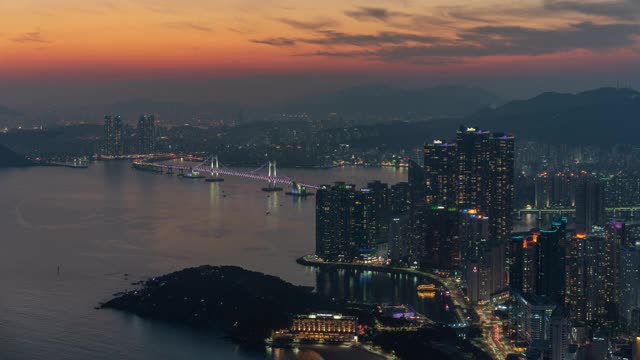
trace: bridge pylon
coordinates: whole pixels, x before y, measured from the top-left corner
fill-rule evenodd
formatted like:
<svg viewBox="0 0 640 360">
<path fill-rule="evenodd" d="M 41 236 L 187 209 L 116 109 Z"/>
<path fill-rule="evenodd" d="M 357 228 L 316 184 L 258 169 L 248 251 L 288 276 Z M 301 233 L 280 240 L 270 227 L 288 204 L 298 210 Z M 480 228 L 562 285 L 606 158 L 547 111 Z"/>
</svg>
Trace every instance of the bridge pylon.
<svg viewBox="0 0 640 360">
<path fill-rule="evenodd" d="M 221 182 L 225 180 L 219 176 L 219 160 L 217 155 L 212 155 L 210 159 L 210 166 L 209 168 L 211 176 L 205 179 L 206 182 Z"/>
<path fill-rule="evenodd" d="M 280 187 L 276 186 L 277 180 L 277 173 L 276 162 L 275 160 L 273 161 L 268 161 L 267 165 L 268 169 L 268 187 L 262 188 L 263 191 L 270 192 L 283 191 L 282 187 Z"/>
</svg>

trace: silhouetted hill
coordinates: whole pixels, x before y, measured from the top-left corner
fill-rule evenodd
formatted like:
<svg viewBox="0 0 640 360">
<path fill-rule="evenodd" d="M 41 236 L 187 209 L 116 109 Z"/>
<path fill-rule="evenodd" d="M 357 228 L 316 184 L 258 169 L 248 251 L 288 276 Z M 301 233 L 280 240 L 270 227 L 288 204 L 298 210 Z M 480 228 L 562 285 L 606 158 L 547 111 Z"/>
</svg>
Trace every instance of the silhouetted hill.
<svg viewBox="0 0 640 360">
<path fill-rule="evenodd" d="M 223 330 L 234 339 L 263 345 L 264 339 L 269 336 L 272 330 L 288 327 L 292 315 L 305 313 L 322 309 L 329 311 L 335 307 L 334 301 L 312 292 L 312 288 L 292 285 L 276 277 L 242 269 L 234 266 L 202 266 L 186 269 L 146 281 L 141 289 L 119 294 L 101 307 L 127 311 L 145 317 L 193 325 L 204 328 L 217 327 Z"/>
<path fill-rule="evenodd" d="M 601 88 L 574 94 L 548 92 L 526 100 L 511 101 L 499 107 L 488 107 L 470 116 L 458 118 L 443 118 L 407 123 L 392 123 L 373 125 L 369 131 L 374 135 L 359 140 L 352 145 L 365 147 L 378 146 L 401 147 L 418 146 L 435 138 L 452 139 L 459 124 L 475 126 L 496 132 L 512 133 L 520 140 L 536 140 L 546 143 L 579 144 L 605 146 L 615 144 L 640 144 L 640 93 L 631 89 Z"/>
<path fill-rule="evenodd" d="M 96 148 L 100 143 L 104 128 L 101 125 L 87 124 L 59 127 L 55 127 L 43 130 L 19 130 L 10 131 L 5 134 L 0 134 L 0 142 L 12 150 L 32 157 L 37 156 L 72 156 L 85 155 L 90 156 L 96 153 Z"/>
<path fill-rule="evenodd" d="M 463 120 L 464 123 L 496 131 L 512 132 L 520 139 L 533 139 L 553 143 L 608 145 L 618 143 L 640 143 L 640 93 L 631 89 L 601 88 L 576 94 L 545 93 L 527 100 L 513 101 L 495 109 L 486 108 Z M 452 124 L 452 130 L 456 124 Z"/>
<path fill-rule="evenodd" d="M 458 117 L 465 116 L 481 109 L 502 102 L 496 95 L 483 89 L 470 87 L 445 86 L 415 90 L 396 88 L 385 85 L 370 85 L 350 88 L 334 92 L 312 96 L 303 97 L 282 106 L 283 110 L 313 113 L 336 113 L 347 116 L 358 116 L 374 118 L 379 117 L 387 117 L 391 115 L 413 115 L 420 117 L 454 116 Z"/>
<path fill-rule="evenodd" d="M 33 164 L 28 160 L 22 156 L 12 151 L 3 145 L 0 145 L 0 168 L 7 167 L 20 167 L 29 166 Z"/>
</svg>

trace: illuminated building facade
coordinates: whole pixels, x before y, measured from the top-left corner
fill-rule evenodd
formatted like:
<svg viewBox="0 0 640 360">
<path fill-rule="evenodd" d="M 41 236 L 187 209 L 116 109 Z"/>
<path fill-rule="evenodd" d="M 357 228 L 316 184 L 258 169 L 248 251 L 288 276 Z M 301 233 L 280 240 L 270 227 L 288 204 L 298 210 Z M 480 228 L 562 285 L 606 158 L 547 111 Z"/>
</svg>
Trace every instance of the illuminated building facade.
<svg viewBox="0 0 640 360">
<path fill-rule="evenodd" d="M 408 214 L 410 210 L 411 202 L 411 189 L 409 183 L 405 182 L 401 182 L 390 186 L 389 194 L 389 206 L 391 213 L 395 216 L 399 216 Z"/>
<path fill-rule="evenodd" d="M 401 216 L 399 217 L 393 217 L 391 220 L 389 234 L 390 256 L 392 263 L 396 265 L 409 265 L 411 252 L 411 239 L 409 235 L 410 231 L 409 216 Z"/>
<path fill-rule="evenodd" d="M 588 288 L 587 275 L 586 273 L 587 269 L 586 263 L 587 259 L 586 253 L 587 235 L 584 233 L 578 233 L 567 242 L 566 259 L 567 269 L 565 282 L 566 286 L 566 303 L 569 313 L 570 320 L 575 321 L 586 321 L 586 301 Z"/>
<path fill-rule="evenodd" d="M 490 140 L 490 161 L 489 184 L 487 193 L 481 193 L 480 198 L 485 197 L 486 204 L 480 208 L 490 217 L 490 237 L 495 241 L 499 243 L 505 243 L 509 240 L 513 226 L 514 168 L 514 137 L 509 135 L 501 134 L 493 134 Z"/>
<path fill-rule="evenodd" d="M 425 145 L 424 150 L 424 166 L 426 197 L 426 201 L 428 205 L 451 207 L 456 206 L 456 178 L 457 156 L 457 148 L 455 144 L 444 142 L 436 139 L 433 143 Z"/>
<path fill-rule="evenodd" d="M 551 317 L 556 305 L 549 302 L 544 298 L 528 294 L 516 294 L 514 297 L 512 313 L 510 317 L 511 326 L 516 332 L 520 338 L 525 340 L 530 343 L 537 340 L 550 340 L 551 330 Z"/>
<path fill-rule="evenodd" d="M 357 318 L 350 316 L 344 316 L 337 314 L 319 314 L 299 315 L 294 318 L 290 330 L 296 340 L 306 342 L 355 342 L 357 330 Z"/>
<path fill-rule="evenodd" d="M 102 155 L 115 156 L 123 155 L 124 151 L 123 134 L 123 125 L 121 117 L 116 115 L 116 116 L 107 115 L 104 119 L 103 136 L 103 144 Z"/>
<path fill-rule="evenodd" d="M 155 139 L 156 135 L 155 116 L 153 115 L 143 115 L 138 119 L 137 130 L 138 145 L 137 152 L 140 154 L 150 154 L 154 153 L 155 149 Z"/>
<path fill-rule="evenodd" d="M 353 227 L 351 224 L 353 212 L 355 205 L 355 185 L 338 182 L 334 186 L 326 185 L 321 186 L 316 195 L 316 255 L 327 261 L 335 261 L 348 260 L 353 258 Z"/>
<path fill-rule="evenodd" d="M 595 227 L 591 234 L 587 235 L 585 242 L 585 275 L 587 284 L 585 308 L 585 313 L 586 321 L 592 323 L 600 322 L 604 317 L 606 313 L 605 282 L 605 272 L 606 264 L 604 260 L 606 247 L 604 229 L 601 227 Z M 597 283 L 597 287 L 592 285 Z"/>
<path fill-rule="evenodd" d="M 354 184 L 338 182 L 333 185 L 322 185 L 316 194 L 316 255 L 327 261 L 350 261 L 360 257 L 367 257 L 373 254 L 379 242 L 388 241 L 388 234 L 390 217 L 388 197 L 388 185 L 378 182 L 369 183 L 369 187 L 357 190 Z"/>
<path fill-rule="evenodd" d="M 595 179 L 587 178 L 580 181 L 576 188 L 576 231 L 581 232 L 591 233 L 593 226 L 601 226 L 606 222 L 605 211 L 605 199 L 604 184 L 600 181 Z"/>
<path fill-rule="evenodd" d="M 608 320 L 613 322 L 618 319 L 620 295 L 620 256 L 621 248 L 627 244 L 627 239 L 626 226 L 624 220 L 618 219 L 611 219 L 605 226 L 605 248 L 604 257 L 605 271 L 604 284 L 605 306 Z"/>
<path fill-rule="evenodd" d="M 640 266 L 640 254 L 639 249 L 635 246 L 628 245 L 620 247 L 619 282 L 619 310 L 618 308 L 619 323 L 625 328 L 630 328 L 632 317 L 632 311 L 640 306 L 639 291 L 640 293 L 640 276 L 639 272 Z"/>
<path fill-rule="evenodd" d="M 436 255 L 427 257 L 427 266 L 436 266 L 449 257 L 452 244 L 454 251 L 460 253 L 460 265 L 467 265 L 470 260 L 486 264 L 490 270 L 491 293 L 505 289 L 507 278 L 507 270 L 505 260 L 505 252 L 512 228 L 514 169 L 514 140 L 513 136 L 485 131 L 472 127 L 461 127 L 457 130 L 455 142 L 437 140 L 424 146 L 425 199 L 428 206 L 456 211 L 464 217 L 459 218 L 457 226 L 446 231 L 451 234 L 457 232 L 457 239 L 451 243 L 438 239 L 443 229 L 438 229 L 432 240 L 427 239 L 426 252 L 432 252 Z M 473 230 L 474 225 L 469 218 L 464 218 L 465 212 L 474 211 L 474 215 L 481 216 L 487 226 L 486 236 L 478 236 L 478 230 Z M 437 219 L 442 215 L 436 212 L 431 217 Z"/>
</svg>

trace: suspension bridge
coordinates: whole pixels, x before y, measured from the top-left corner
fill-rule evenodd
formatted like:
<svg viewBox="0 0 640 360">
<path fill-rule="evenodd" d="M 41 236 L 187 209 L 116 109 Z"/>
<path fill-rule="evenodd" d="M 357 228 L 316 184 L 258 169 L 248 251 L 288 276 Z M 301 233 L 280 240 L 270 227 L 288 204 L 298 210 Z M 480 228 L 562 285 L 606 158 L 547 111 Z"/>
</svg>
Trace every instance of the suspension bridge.
<svg viewBox="0 0 640 360">
<path fill-rule="evenodd" d="M 296 184 L 311 189 L 319 189 L 319 185 L 310 184 L 296 181 L 277 171 L 276 161 L 270 161 L 253 170 L 246 170 L 230 168 L 222 166 L 217 156 L 211 156 L 196 164 L 175 164 L 159 162 L 155 162 L 151 159 L 139 160 L 134 161 L 132 167 L 136 169 L 156 172 L 161 173 L 176 174 L 188 177 L 199 178 L 204 177 L 200 174 L 209 174 L 212 181 L 222 181 L 221 176 L 229 176 L 245 178 L 261 181 L 266 181 L 270 186 L 275 188 L 277 184 L 289 185 L 290 186 Z M 267 172 L 263 172 L 266 166 Z"/>
</svg>

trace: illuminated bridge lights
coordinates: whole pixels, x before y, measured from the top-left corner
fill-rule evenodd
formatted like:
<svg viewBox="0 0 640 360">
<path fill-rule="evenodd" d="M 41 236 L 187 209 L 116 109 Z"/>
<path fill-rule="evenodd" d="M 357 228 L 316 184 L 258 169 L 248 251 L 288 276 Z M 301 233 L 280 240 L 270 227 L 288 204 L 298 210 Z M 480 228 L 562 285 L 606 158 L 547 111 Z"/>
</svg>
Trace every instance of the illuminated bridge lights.
<svg viewBox="0 0 640 360">
<path fill-rule="evenodd" d="M 209 165 L 201 164 L 196 166 L 178 165 L 172 165 L 157 163 L 140 162 L 134 164 L 142 168 L 162 170 L 185 171 L 211 173 L 252 179 L 256 180 L 282 184 L 291 185 L 294 183 L 291 179 L 281 176 L 271 176 L 249 171 L 243 171 L 220 167 L 212 169 Z M 319 186 L 310 184 L 300 183 L 298 185 L 313 189 L 319 189 Z"/>
</svg>

